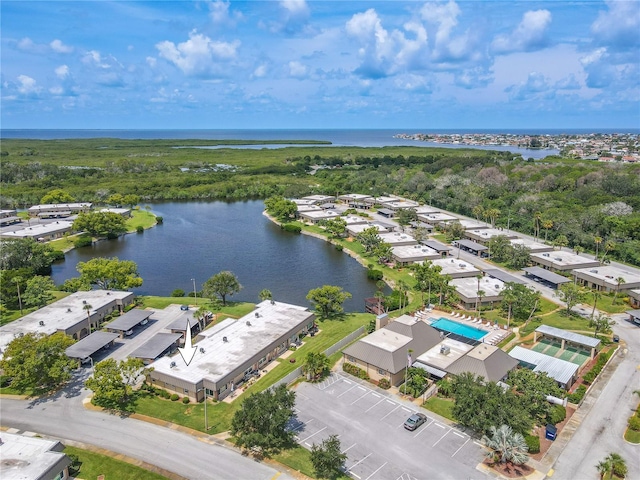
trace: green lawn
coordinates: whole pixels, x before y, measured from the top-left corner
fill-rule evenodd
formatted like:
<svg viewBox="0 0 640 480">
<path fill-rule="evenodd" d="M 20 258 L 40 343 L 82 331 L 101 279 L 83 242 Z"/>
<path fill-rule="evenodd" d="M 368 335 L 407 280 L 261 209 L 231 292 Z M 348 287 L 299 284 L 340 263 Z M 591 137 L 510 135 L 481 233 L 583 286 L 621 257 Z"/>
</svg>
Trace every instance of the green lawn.
<svg viewBox="0 0 640 480">
<path fill-rule="evenodd" d="M 567 330 L 574 331 L 588 335 L 593 334 L 593 330 L 588 325 L 589 321 L 583 317 L 577 316 L 566 316 L 561 313 L 561 310 L 542 317 L 538 317 L 534 320 L 530 321 L 528 325 L 520 328 L 520 332 L 521 336 L 525 336 L 531 333 L 539 326 L 543 324 Z"/>
<path fill-rule="evenodd" d="M 304 344 L 294 352 L 286 359 L 277 359 L 278 365 L 266 375 L 262 376 L 257 382 L 243 392 L 239 392 L 240 397 L 264 390 L 302 364 L 304 358 L 308 352 L 322 352 L 361 326 L 366 325 L 372 317 L 372 314 L 356 313 L 346 315 L 343 320 L 326 320 L 317 322 L 321 332 L 313 337 L 308 336 L 304 338 Z M 185 405 L 180 401 L 173 402 L 151 395 L 141 394 L 133 406 L 135 412 L 185 426 L 200 431 L 204 431 L 204 405 L 192 403 Z M 233 415 L 240 406 L 243 399 L 239 398 L 230 404 L 223 402 L 210 403 L 207 407 L 207 412 L 209 423 L 209 433 L 213 434 L 229 430 Z M 340 358 L 338 353 L 330 358 L 335 362 Z M 288 359 L 296 359 L 296 363 L 291 363 Z"/>
<path fill-rule="evenodd" d="M 274 456 L 273 459 L 287 466 L 292 469 L 302 473 L 307 476 L 312 478 L 316 478 L 314 469 L 312 464 L 310 451 L 300 446 L 295 446 L 297 447 L 282 452 L 279 454 Z M 341 475 L 336 479 L 341 480 L 346 480 L 352 478 L 346 475 Z"/>
<path fill-rule="evenodd" d="M 452 399 L 448 399 L 436 396 L 431 396 L 423 405 L 423 407 L 445 418 L 455 421 L 455 418 L 453 417 L 452 410 L 454 405 L 454 401 Z"/>
<path fill-rule="evenodd" d="M 104 475 L 105 480 L 163 480 L 167 477 L 149 471 L 137 466 L 100 454 L 69 446 L 66 446 L 63 453 L 77 455 L 81 463 L 79 472 L 75 474 L 77 478 L 90 479 L 96 479 L 99 475 Z"/>
<path fill-rule="evenodd" d="M 74 248 L 74 242 L 80 235 L 79 233 L 74 235 L 67 235 L 62 238 L 48 242 L 48 243 L 53 249 L 58 250 L 65 252 Z"/>
<path fill-rule="evenodd" d="M 627 296 L 622 292 L 617 295 L 615 306 L 613 303 L 614 298 L 614 294 L 604 294 L 598 299 L 596 308 L 607 313 L 622 313 L 630 308 L 627 302 Z M 593 294 L 589 293 L 586 300 L 582 303 L 593 306 Z"/>
<path fill-rule="evenodd" d="M 156 216 L 152 213 L 148 211 L 139 209 L 136 209 L 131 211 L 131 216 L 126 222 L 127 232 L 135 232 L 138 226 L 142 226 L 145 230 L 146 229 L 150 228 L 156 224 Z"/>
</svg>

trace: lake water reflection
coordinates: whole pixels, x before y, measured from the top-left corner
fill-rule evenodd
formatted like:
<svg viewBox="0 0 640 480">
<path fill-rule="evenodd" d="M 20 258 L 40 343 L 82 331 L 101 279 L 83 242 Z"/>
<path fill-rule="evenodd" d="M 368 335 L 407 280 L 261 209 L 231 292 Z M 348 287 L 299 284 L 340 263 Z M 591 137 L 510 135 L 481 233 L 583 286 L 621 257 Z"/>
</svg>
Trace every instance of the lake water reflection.
<svg viewBox="0 0 640 480">
<path fill-rule="evenodd" d="M 164 218 L 164 223 L 141 234 L 130 234 L 116 240 L 102 241 L 90 247 L 74 250 L 68 253 L 64 262 L 54 265 L 52 277 L 57 284 L 77 275 L 76 264 L 98 256 L 134 260 L 145 283 L 135 293 L 167 296 L 178 287 L 188 292 L 193 290 L 192 278 L 196 279 L 197 290 L 200 290 L 203 282 L 219 271 L 230 270 L 236 275 L 244 288 L 230 300 L 258 302 L 258 293 L 265 288 L 270 289 L 276 300 L 309 306 L 305 297 L 309 290 L 327 284 L 341 286 L 354 297 L 344 304 L 347 311 L 364 311 L 364 298 L 374 295 L 376 282 L 367 281 L 365 269 L 355 260 L 326 242 L 312 237 L 284 232 L 262 215 L 263 201 L 231 202 L 172 202 L 152 205 L 152 211 Z"/>
</svg>

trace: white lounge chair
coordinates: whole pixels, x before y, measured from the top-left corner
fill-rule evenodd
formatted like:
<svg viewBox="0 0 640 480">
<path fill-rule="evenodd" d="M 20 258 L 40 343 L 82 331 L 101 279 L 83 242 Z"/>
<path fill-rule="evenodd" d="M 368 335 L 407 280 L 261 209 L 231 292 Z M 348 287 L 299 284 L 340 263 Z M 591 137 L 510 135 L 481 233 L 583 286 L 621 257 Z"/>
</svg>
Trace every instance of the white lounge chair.
<svg viewBox="0 0 640 480">
<path fill-rule="evenodd" d="M 452 316 L 455 316 L 456 314 L 455 310 L 454 312 L 453 310 L 451 313 Z"/>
<path fill-rule="evenodd" d="M 480 323 L 480 319 L 476 317 L 475 316 L 472 322 L 472 323 L 476 324 Z"/>
<path fill-rule="evenodd" d="M 491 322 L 488 321 L 485 325 L 485 327 L 490 327 L 491 326 Z"/>
<path fill-rule="evenodd" d="M 459 318 L 460 316 L 460 314 L 458 313 L 454 313 L 454 315 L 452 315 L 456 318 Z"/>
</svg>

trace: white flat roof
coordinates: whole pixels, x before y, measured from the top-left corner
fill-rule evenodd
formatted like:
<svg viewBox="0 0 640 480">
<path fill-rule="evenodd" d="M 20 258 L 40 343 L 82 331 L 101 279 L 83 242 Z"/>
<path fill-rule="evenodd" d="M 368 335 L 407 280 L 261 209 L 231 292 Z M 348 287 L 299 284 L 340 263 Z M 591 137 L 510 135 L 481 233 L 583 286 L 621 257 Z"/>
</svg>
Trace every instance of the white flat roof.
<svg viewBox="0 0 640 480">
<path fill-rule="evenodd" d="M 90 208 L 92 204 L 88 202 L 82 202 L 80 203 L 73 203 L 51 204 L 45 204 L 35 205 L 29 208 L 28 211 L 36 211 L 52 209 L 77 209 Z"/>
<path fill-rule="evenodd" d="M 393 256 L 400 260 L 416 258 L 427 259 L 433 258 L 434 259 L 440 259 L 441 257 L 440 253 L 426 246 L 422 245 L 405 245 L 401 246 L 392 247 L 392 252 Z"/>
<path fill-rule="evenodd" d="M 198 337 L 204 337 L 195 344 L 198 349 L 192 361 L 187 366 L 179 354 L 169 357 L 163 357 L 150 364 L 156 371 L 195 384 L 204 379 L 216 383 L 261 352 L 297 326 L 313 320 L 314 314 L 305 307 L 278 302 L 272 304 L 268 299 L 257 305 L 254 311 L 237 320 L 230 318 L 199 334 Z M 176 367 L 169 366 L 175 361 Z M 256 318 L 256 312 L 261 315 Z M 205 353 L 200 352 L 201 347 Z"/>
<path fill-rule="evenodd" d="M 348 215 L 341 218 L 346 221 L 347 226 L 353 225 L 362 224 L 368 223 L 369 219 L 356 215 Z"/>
<path fill-rule="evenodd" d="M 335 218 L 340 217 L 340 212 L 335 211 L 331 210 L 325 210 L 321 209 L 319 210 L 314 210 L 305 212 L 301 212 L 301 216 L 313 219 L 322 219 Z"/>
<path fill-rule="evenodd" d="M 371 197 L 371 195 L 361 194 L 357 194 L 353 193 L 355 194 L 348 194 L 340 195 L 339 197 L 340 199 L 353 200 L 363 200 Z"/>
<path fill-rule="evenodd" d="M 312 211 L 321 211 L 322 209 L 321 207 L 316 204 L 298 204 L 297 207 L 297 211 L 300 213 L 304 213 Z"/>
<path fill-rule="evenodd" d="M 2 431 L 0 435 L 0 456 L 1 460 L 0 469 L 3 480 L 20 480 L 39 479 L 62 461 L 66 455 L 57 449 L 62 449 L 60 442 L 31 436 L 14 434 Z M 60 471 L 71 462 L 61 463 Z"/>
<path fill-rule="evenodd" d="M 533 259 L 539 259 L 551 263 L 556 266 L 562 267 L 562 266 L 566 267 L 589 264 L 599 265 L 598 261 L 570 252 L 558 250 L 547 252 L 541 252 L 531 253 L 530 256 Z"/>
<path fill-rule="evenodd" d="M 407 234 L 399 232 L 390 232 L 388 233 L 381 233 L 377 236 L 379 236 L 383 242 L 387 243 L 392 246 L 396 245 L 417 244 L 418 242 L 411 236 Z"/>
<path fill-rule="evenodd" d="M 397 200 L 393 200 L 382 203 L 385 207 L 395 208 L 397 209 L 410 208 L 414 208 L 420 205 L 419 204 L 419 203 L 414 201 L 408 200 L 399 200 L 395 199 Z"/>
<path fill-rule="evenodd" d="M 9 238 L 13 237 L 17 238 L 34 237 L 44 236 L 61 231 L 67 231 L 71 229 L 73 224 L 72 222 L 59 220 L 59 221 L 43 224 L 39 224 L 35 225 L 11 232 L 2 233 L 2 238 Z"/>
<path fill-rule="evenodd" d="M 131 212 L 131 208 L 104 208 L 100 210 L 100 212 L 109 213 L 115 213 L 121 215 L 123 215 Z"/>
<path fill-rule="evenodd" d="M 465 230 L 474 229 L 480 230 L 481 229 L 489 229 L 489 226 L 480 222 L 473 220 L 460 219 L 459 222 L 465 229 Z"/>
<path fill-rule="evenodd" d="M 617 288 L 617 283 L 616 279 L 620 277 L 626 281 L 620 286 L 621 289 L 625 289 L 625 285 L 629 286 L 630 285 L 640 284 L 640 272 L 631 270 L 631 267 L 625 268 L 621 268 L 609 265 L 579 269 L 574 269 L 574 274 L 581 276 L 588 276 L 596 278 L 602 281 L 613 288 Z"/>
<path fill-rule="evenodd" d="M 468 352 L 473 349 L 473 346 L 450 338 L 445 338 L 440 343 L 428 350 L 417 358 L 416 361 L 432 366 L 440 370 L 444 370 L 456 360 L 464 355 Z M 441 353 L 442 346 L 449 347 L 449 353 L 445 354 Z"/>
<path fill-rule="evenodd" d="M 335 198 L 334 196 L 326 195 L 310 195 L 308 196 L 302 197 L 303 200 L 310 200 L 316 202 L 325 202 L 329 200 L 334 200 Z"/>
<path fill-rule="evenodd" d="M 356 224 L 354 225 L 350 225 L 346 228 L 351 234 L 356 235 L 372 227 L 377 229 L 379 233 L 383 233 L 389 231 L 380 225 L 372 224 Z"/>
<path fill-rule="evenodd" d="M 423 214 L 427 214 L 438 213 L 441 211 L 440 210 L 434 207 L 426 205 L 422 205 L 415 208 L 416 212 L 418 215 Z"/>
<path fill-rule="evenodd" d="M 485 299 L 492 297 L 499 297 L 504 287 L 504 282 L 498 279 L 486 277 L 480 279 L 479 289 L 478 286 L 478 279 L 472 277 L 458 278 L 451 280 L 450 284 L 455 287 L 460 294 L 467 298 L 477 298 L 478 289 L 484 291 L 482 298 Z"/>
<path fill-rule="evenodd" d="M 460 259 L 448 258 L 441 258 L 432 261 L 433 264 L 442 267 L 441 275 L 449 275 L 457 273 L 468 272 L 472 272 L 477 275 L 482 272 L 470 263 Z"/>
<path fill-rule="evenodd" d="M 394 352 L 411 342 L 412 338 L 395 332 L 384 328 L 377 330 L 363 338 L 360 341 L 377 347 L 389 352 Z"/>
<path fill-rule="evenodd" d="M 367 199 L 367 203 L 371 203 L 374 202 L 378 203 L 383 204 L 386 202 L 394 201 L 398 199 L 397 198 L 388 196 L 380 196 L 378 197 L 371 197 Z"/>
<path fill-rule="evenodd" d="M 442 212 L 438 212 L 436 213 L 422 214 L 418 214 L 419 219 L 428 223 L 435 222 L 444 222 L 458 220 L 458 217 L 453 216 Z"/>
<path fill-rule="evenodd" d="M 507 230 L 503 230 L 492 228 L 482 228 L 480 229 L 471 229 L 466 231 L 466 235 L 467 235 L 475 239 L 479 239 L 486 240 L 499 236 L 504 236 L 508 238 L 516 238 L 517 236 L 512 232 Z"/>
<path fill-rule="evenodd" d="M 4 350 L 9 343 L 19 334 L 36 333 L 42 333 L 50 335 L 58 331 L 64 331 L 82 322 L 88 324 L 87 311 L 83 309 L 84 303 L 91 305 L 92 313 L 115 301 L 124 299 L 134 295 L 130 292 L 120 291 L 93 290 L 89 291 L 79 291 L 68 296 L 12 322 L 0 327 L 0 349 Z"/>
<path fill-rule="evenodd" d="M 527 239 L 518 238 L 510 239 L 511 245 L 523 245 L 530 249 L 532 253 L 535 252 L 546 252 L 554 250 L 553 246 L 547 245 L 543 243 L 539 242 L 535 242 Z"/>
<path fill-rule="evenodd" d="M 313 200 L 305 199 L 291 199 L 292 202 L 299 206 L 301 205 L 305 205 L 309 206 L 311 205 L 315 205 L 315 203 Z"/>
</svg>

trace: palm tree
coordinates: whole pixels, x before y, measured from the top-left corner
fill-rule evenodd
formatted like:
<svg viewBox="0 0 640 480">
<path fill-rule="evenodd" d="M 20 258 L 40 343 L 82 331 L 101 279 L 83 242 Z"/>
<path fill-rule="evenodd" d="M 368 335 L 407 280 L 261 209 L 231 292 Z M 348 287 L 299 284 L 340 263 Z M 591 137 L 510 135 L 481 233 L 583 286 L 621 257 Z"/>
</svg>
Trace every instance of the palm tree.
<svg viewBox="0 0 640 480">
<path fill-rule="evenodd" d="M 483 205 L 477 205 L 473 207 L 472 212 L 478 222 L 480 221 L 480 217 L 483 217 L 484 215 L 484 208 L 481 206 Z"/>
<path fill-rule="evenodd" d="M 545 243 L 547 242 L 548 232 L 553 226 L 554 224 L 552 220 L 543 220 L 542 222 L 542 226 L 545 230 Z"/>
<path fill-rule="evenodd" d="M 594 303 L 591 315 L 592 320 L 594 317 L 595 312 L 597 303 L 598 301 L 602 296 L 602 292 L 598 290 L 593 290 L 592 294 L 593 296 Z"/>
<path fill-rule="evenodd" d="M 406 306 L 405 302 L 406 298 L 406 293 L 409 289 L 409 285 L 404 281 L 400 279 L 397 283 L 397 287 L 400 295 L 400 309 L 402 309 Z"/>
<path fill-rule="evenodd" d="M 541 212 L 535 212 L 534 215 L 534 235 L 536 240 L 538 239 L 539 235 L 541 216 Z"/>
<path fill-rule="evenodd" d="M 604 253 L 601 260 L 602 263 L 606 263 L 605 259 L 608 253 L 616 248 L 616 244 L 613 240 L 609 240 L 605 242 L 604 247 Z"/>
<path fill-rule="evenodd" d="M 477 276 L 476 274 L 477 284 L 477 289 L 478 295 L 479 297 L 480 287 L 480 283 L 482 278 L 482 274 L 478 274 Z M 478 297 L 476 300 L 476 311 L 478 311 L 479 310 Z"/>
<path fill-rule="evenodd" d="M 616 283 L 616 291 L 615 291 L 613 300 L 612 304 L 616 304 L 616 298 L 619 292 L 620 288 L 621 285 L 627 282 L 626 281 L 623 277 L 618 277 L 615 279 Z"/>
<path fill-rule="evenodd" d="M 594 238 L 595 248 L 596 246 L 595 254 L 595 258 L 597 261 L 598 255 L 599 245 L 601 244 L 603 240 L 602 237 L 598 236 L 595 236 Z"/>
<path fill-rule="evenodd" d="M 505 463 L 509 462 L 515 465 L 520 465 L 525 463 L 529 460 L 528 451 L 528 447 L 522 434 L 518 433 L 514 433 L 511 427 L 507 425 L 501 425 L 498 429 L 493 425 L 490 429 L 491 437 L 483 435 L 482 442 L 493 451 L 487 453 L 487 456 L 495 459 L 501 463 Z"/>
<path fill-rule="evenodd" d="M 489 217 L 491 221 L 491 225 L 493 229 L 494 228 L 498 216 L 500 216 L 501 211 L 495 208 L 490 208 L 486 213 Z"/>
<path fill-rule="evenodd" d="M 316 381 L 324 377 L 330 371 L 330 363 L 328 357 L 322 353 L 309 352 L 306 357 L 305 365 L 301 368 L 306 375 L 309 381 Z"/>
<path fill-rule="evenodd" d="M 16 284 L 19 303 L 20 315 L 24 314 L 23 313 L 22 303 L 20 289 L 20 284 L 23 280 L 23 278 L 19 276 L 13 276 L 12 281 Z"/>
<path fill-rule="evenodd" d="M 92 308 L 93 307 L 89 304 L 87 304 L 85 303 L 82 308 L 86 311 L 88 320 L 89 330 L 89 334 L 91 334 L 91 317 L 90 312 Z"/>
<path fill-rule="evenodd" d="M 267 289 L 264 289 L 259 292 L 259 299 L 262 301 L 268 300 L 272 300 L 273 298 L 272 292 L 271 291 Z"/>
<path fill-rule="evenodd" d="M 626 475 L 628 470 L 626 465 L 626 461 L 618 453 L 611 453 L 597 464 L 596 467 L 599 473 L 601 479 L 612 479 L 614 474 L 618 477 L 624 478 Z"/>
<path fill-rule="evenodd" d="M 611 333 L 612 329 L 611 328 L 616 322 L 609 317 L 600 313 L 596 318 L 592 317 L 589 322 L 589 327 L 594 328 L 594 337 L 596 337 L 598 332 L 606 335 L 607 334 Z"/>
<path fill-rule="evenodd" d="M 517 297 L 513 289 L 510 288 L 503 290 L 502 294 L 503 298 L 502 302 L 505 302 L 508 306 L 508 310 L 507 327 L 508 329 L 510 325 L 510 321 L 512 313 L 512 306 L 517 301 Z"/>
<path fill-rule="evenodd" d="M 478 296 L 477 305 L 477 315 L 480 316 L 480 311 L 483 297 L 486 292 L 485 291 L 480 289 L 480 290 L 477 291 L 477 298 Z"/>
</svg>

